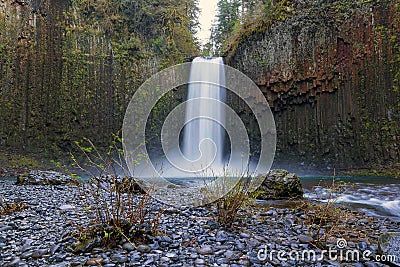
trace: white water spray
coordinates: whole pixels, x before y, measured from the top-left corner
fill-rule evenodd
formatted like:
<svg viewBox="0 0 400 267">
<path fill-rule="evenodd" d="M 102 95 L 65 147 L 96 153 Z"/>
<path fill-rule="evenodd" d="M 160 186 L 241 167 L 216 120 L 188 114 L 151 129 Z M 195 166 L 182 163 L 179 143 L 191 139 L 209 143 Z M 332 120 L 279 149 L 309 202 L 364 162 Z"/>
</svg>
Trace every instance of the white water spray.
<svg viewBox="0 0 400 267">
<path fill-rule="evenodd" d="M 190 73 L 190 82 L 188 92 L 188 100 L 199 99 L 195 102 L 189 100 L 185 109 L 187 123 L 183 131 L 183 138 L 182 149 L 184 156 L 193 161 L 202 158 L 209 162 L 213 159 L 212 163 L 210 167 L 212 171 L 218 171 L 222 170 L 224 163 L 224 152 L 225 134 L 224 129 L 221 125 L 225 120 L 225 114 L 224 105 L 214 105 L 206 99 L 214 99 L 223 102 L 225 101 L 225 72 L 222 57 L 212 58 L 197 57 L 193 60 Z M 212 119 L 206 115 L 211 113 L 214 114 Z M 197 119 L 187 121 L 192 117 L 197 117 Z"/>
</svg>

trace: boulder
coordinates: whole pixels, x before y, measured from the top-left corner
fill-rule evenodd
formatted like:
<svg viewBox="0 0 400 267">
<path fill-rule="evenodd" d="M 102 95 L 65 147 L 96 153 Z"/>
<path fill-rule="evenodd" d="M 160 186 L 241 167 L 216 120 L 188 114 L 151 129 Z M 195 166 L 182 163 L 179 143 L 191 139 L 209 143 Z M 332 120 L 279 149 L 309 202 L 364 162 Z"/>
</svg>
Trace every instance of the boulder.
<svg viewBox="0 0 400 267">
<path fill-rule="evenodd" d="M 17 178 L 16 184 L 19 185 L 77 185 L 78 181 L 72 177 L 71 176 L 54 171 L 48 171 L 32 170 L 28 172 L 21 175 Z"/>
<path fill-rule="evenodd" d="M 144 183 L 143 185 L 139 179 L 139 181 L 134 179 L 134 178 L 126 176 L 122 177 L 115 175 L 103 175 L 98 177 L 94 177 L 88 182 L 97 187 L 99 184 L 102 189 L 112 191 L 117 191 L 121 193 L 140 193 L 144 194 L 145 193 L 144 186 L 145 188 Z M 138 184 L 141 183 L 141 186 Z"/>
<path fill-rule="evenodd" d="M 257 199 L 266 200 L 296 199 L 303 198 L 303 191 L 300 179 L 296 174 L 287 172 L 286 170 L 271 170 L 265 177 L 261 185 L 257 188 L 253 194 Z"/>
<path fill-rule="evenodd" d="M 379 254 L 383 255 L 387 259 L 388 259 L 387 263 L 391 266 L 396 266 L 400 267 L 400 233 L 385 233 L 380 236 L 378 242 L 378 250 Z"/>
<path fill-rule="evenodd" d="M 134 178 L 130 177 L 123 177 L 116 182 L 116 186 L 117 187 L 113 186 L 114 191 L 116 188 L 119 192 L 124 193 L 140 193 L 144 194 L 145 192 L 142 187 L 144 185 L 140 186 L 138 183 Z"/>
</svg>

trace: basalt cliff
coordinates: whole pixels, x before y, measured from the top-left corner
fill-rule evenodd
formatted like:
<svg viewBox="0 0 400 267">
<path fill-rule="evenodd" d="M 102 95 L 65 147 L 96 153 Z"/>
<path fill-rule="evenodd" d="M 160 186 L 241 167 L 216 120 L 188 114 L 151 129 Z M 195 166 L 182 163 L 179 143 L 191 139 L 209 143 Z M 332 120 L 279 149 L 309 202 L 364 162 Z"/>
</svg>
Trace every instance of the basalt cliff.
<svg viewBox="0 0 400 267">
<path fill-rule="evenodd" d="M 383 168 L 397 166 L 400 158 L 400 32 L 400 4 L 394 0 L 370 1 L 330 1 L 326 0 L 308 1 L 288 1 L 278 7 L 262 21 L 249 26 L 228 45 L 225 51 L 225 62 L 245 73 L 257 84 L 267 98 L 274 114 L 277 128 L 277 138 L 276 165 L 288 166 L 294 169 L 309 168 L 331 171 L 344 169 Z"/>
</svg>

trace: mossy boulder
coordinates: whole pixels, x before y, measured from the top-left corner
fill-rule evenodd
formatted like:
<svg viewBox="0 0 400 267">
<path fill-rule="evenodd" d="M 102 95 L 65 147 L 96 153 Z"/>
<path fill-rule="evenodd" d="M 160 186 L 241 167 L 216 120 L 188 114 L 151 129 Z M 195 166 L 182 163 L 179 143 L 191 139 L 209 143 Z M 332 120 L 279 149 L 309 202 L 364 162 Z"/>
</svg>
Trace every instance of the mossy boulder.
<svg viewBox="0 0 400 267">
<path fill-rule="evenodd" d="M 113 187 L 114 191 L 115 189 L 122 193 L 139 193 L 144 194 L 145 192 L 142 187 L 144 185 L 140 186 L 138 183 L 134 178 L 130 177 L 124 177 L 122 178 L 117 180 L 114 186 Z"/>
<path fill-rule="evenodd" d="M 48 171 L 32 170 L 30 171 L 25 173 L 17 177 L 16 185 L 77 185 L 78 181 L 72 177 L 68 175 L 59 172 L 53 171 Z"/>
<path fill-rule="evenodd" d="M 300 179 L 295 173 L 290 173 L 286 170 L 271 170 L 265 177 L 262 183 L 258 188 L 252 195 L 258 199 L 265 200 L 297 199 L 302 198 L 304 194 L 300 180 Z"/>
<path fill-rule="evenodd" d="M 98 186 L 104 190 L 113 191 L 117 191 L 120 193 L 139 193 L 143 194 L 146 193 L 144 189 L 145 185 L 139 180 L 134 179 L 136 178 L 125 176 L 121 177 L 117 175 L 107 174 L 109 175 L 102 175 L 98 177 L 93 177 L 88 183 L 96 187 Z"/>
</svg>

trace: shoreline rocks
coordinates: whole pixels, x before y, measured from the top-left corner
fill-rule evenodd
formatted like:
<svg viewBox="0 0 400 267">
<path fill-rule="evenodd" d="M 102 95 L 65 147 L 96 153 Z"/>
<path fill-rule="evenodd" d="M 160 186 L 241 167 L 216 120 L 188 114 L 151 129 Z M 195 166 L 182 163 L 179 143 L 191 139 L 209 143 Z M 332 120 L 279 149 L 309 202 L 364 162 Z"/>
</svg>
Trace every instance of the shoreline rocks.
<svg viewBox="0 0 400 267">
<path fill-rule="evenodd" d="M 315 231 L 305 223 L 307 213 L 301 210 L 263 206 L 248 206 L 241 210 L 238 219 L 230 229 L 226 229 L 214 222 L 209 209 L 204 207 L 188 207 L 164 213 L 160 218 L 158 232 L 146 245 L 139 242 L 133 244 L 123 241 L 112 249 L 96 245 L 89 249 L 74 254 L 72 248 L 78 237 L 71 234 L 78 231 L 77 226 L 87 225 L 88 218 L 82 205 L 82 196 L 76 186 L 58 186 L 44 185 L 40 187 L 30 186 L 17 186 L 11 181 L 0 181 L 0 193 L 9 200 L 23 199 L 29 205 L 24 211 L 0 216 L 0 266 L 26 266 L 35 267 L 44 266 L 59 267 L 88 265 L 109 267 L 124 266 L 230 266 L 235 267 L 244 266 L 341 266 L 387 266 L 384 264 L 371 261 L 353 262 L 348 263 L 330 260 L 325 258 L 317 262 L 287 261 L 279 261 L 274 253 L 272 260 L 259 258 L 258 253 L 265 248 L 287 252 L 314 249 Z M 400 226 L 390 221 L 367 216 L 357 212 L 351 221 L 342 222 L 358 236 L 347 239 L 349 248 L 357 247 L 361 250 L 371 250 L 374 254 L 378 253 L 377 239 L 382 233 L 394 231 Z M 167 207 L 157 201 L 151 201 L 148 206 L 150 210 L 166 209 Z M 335 245 L 340 233 L 335 236 L 331 243 Z"/>
<path fill-rule="evenodd" d="M 30 171 L 19 176 L 17 178 L 16 184 L 19 185 L 77 185 L 78 181 L 72 177 L 68 175 L 60 173 L 61 172 L 52 171 L 30 170 Z"/>
<path fill-rule="evenodd" d="M 391 257 L 388 261 L 391 265 L 400 267 L 400 231 L 396 233 L 389 233 L 383 234 L 379 237 L 378 244 L 378 251 L 381 255 L 385 255 L 385 257 Z"/>
</svg>

